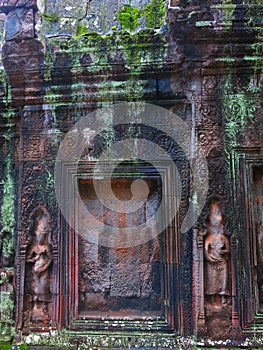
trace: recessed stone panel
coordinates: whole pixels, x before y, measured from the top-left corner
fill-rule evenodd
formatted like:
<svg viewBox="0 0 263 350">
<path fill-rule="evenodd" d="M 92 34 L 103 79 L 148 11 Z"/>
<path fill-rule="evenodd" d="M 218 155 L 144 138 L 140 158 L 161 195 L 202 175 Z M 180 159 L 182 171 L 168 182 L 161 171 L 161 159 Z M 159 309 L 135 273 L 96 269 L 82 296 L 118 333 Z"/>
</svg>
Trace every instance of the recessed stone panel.
<svg viewBox="0 0 263 350">
<path fill-rule="evenodd" d="M 84 317 L 103 317 L 130 318 L 147 316 L 158 317 L 162 315 L 162 281 L 163 277 L 161 260 L 162 252 L 160 237 L 154 239 L 141 245 L 125 248 L 110 248 L 91 243 L 83 236 L 79 236 L 78 243 L 78 257 L 79 265 L 78 280 L 79 316 Z M 137 225 L 146 222 L 148 216 L 153 214 L 158 208 L 160 196 L 159 191 L 158 180 L 147 180 L 150 189 L 150 193 L 145 205 L 141 209 L 131 213 L 111 212 L 102 205 L 96 196 L 92 182 L 88 180 L 80 181 L 79 189 L 82 198 L 88 209 L 99 220 L 109 225 L 126 228 L 130 225 Z M 125 202 L 131 198 L 130 185 L 134 179 L 113 179 L 112 188 L 116 196 L 122 201 L 125 208 Z M 101 184 L 103 188 L 103 179 Z"/>
</svg>

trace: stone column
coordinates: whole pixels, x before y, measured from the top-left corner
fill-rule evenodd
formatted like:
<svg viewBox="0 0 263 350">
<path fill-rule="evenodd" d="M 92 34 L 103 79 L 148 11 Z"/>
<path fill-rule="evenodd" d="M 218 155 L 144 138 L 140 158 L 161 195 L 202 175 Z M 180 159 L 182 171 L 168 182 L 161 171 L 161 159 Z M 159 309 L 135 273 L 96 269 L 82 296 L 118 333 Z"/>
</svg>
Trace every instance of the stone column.
<svg viewBox="0 0 263 350">
<path fill-rule="evenodd" d="M 2 56 L 3 62 L 11 88 L 11 92 L 13 101 L 16 106 L 23 104 L 32 97 L 39 95 L 41 80 L 40 67 L 43 54 L 43 44 L 37 39 L 36 26 L 36 21 L 38 10 L 36 3 L 36 0 L 19 0 L 17 1 L 11 0 L 0 1 L 0 12 L 5 13 L 6 17 L 4 39 L 4 43 L 2 49 Z"/>
</svg>

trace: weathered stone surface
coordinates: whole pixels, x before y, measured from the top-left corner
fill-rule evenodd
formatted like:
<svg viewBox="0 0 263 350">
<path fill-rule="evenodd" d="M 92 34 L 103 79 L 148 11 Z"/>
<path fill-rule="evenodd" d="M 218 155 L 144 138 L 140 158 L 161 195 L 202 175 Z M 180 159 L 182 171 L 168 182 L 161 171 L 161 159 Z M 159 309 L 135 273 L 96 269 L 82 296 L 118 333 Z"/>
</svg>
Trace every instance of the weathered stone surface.
<svg viewBox="0 0 263 350">
<path fill-rule="evenodd" d="M 86 315 L 97 310 L 98 313 L 105 312 L 105 315 L 113 315 L 121 317 L 127 313 L 127 317 L 132 316 L 139 316 L 143 311 L 147 314 L 152 310 L 156 310 L 160 309 L 161 290 L 161 280 L 162 272 L 160 268 L 160 243 L 158 237 L 150 242 L 137 247 L 115 249 L 103 247 L 89 243 L 84 237 L 80 239 L 79 254 L 80 273 L 79 278 L 79 288 L 80 306 L 79 311 L 82 315 Z M 120 214 L 108 211 L 100 205 L 95 192 L 90 183 L 83 181 L 80 191 L 83 199 L 91 212 L 101 221 L 108 225 L 121 227 L 139 224 L 141 225 L 145 219 L 141 216 L 145 214 L 145 210 L 125 215 Z M 114 180 L 113 189 L 115 194 L 120 199 L 125 200 L 131 196 L 129 181 L 120 179 L 119 181 Z M 147 211 L 154 211 L 158 205 L 158 196 L 154 193 L 147 203 Z M 112 204 L 106 202 L 105 205 Z M 103 180 L 101 185 L 103 188 Z"/>
<path fill-rule="evenodd" d="M 159 6 L 165 3 L 163 0 L 131 0 L 133 1 L 107 0 L 103 1 L 97 0 L 88 0 L 84 2 L 79 0 L 75 1 L 69 0 L 53 0 L 49 2 L 39 1 L 38 6 L 42 15 L 41 34 L 45 36 L 68 35 L 72 36 L 74 34 L 81 35 L 87 32 L 97 32 L 103 34 L 111 33 L 114 31 L 124 29 L 138 30 L 147 28 L 147 21 L 149 16 L 160 16 L 160 23 L 164 17 L 164 13 L 159 13 Z M 123 10 L 123 15 L 120 19 L 119 14 Z M 152 3 L 156 8 L 149 7 Z"/>
<path fill-rule="evenodd" d="M 0 340 L 12 339 L 15 322 L 16 341 L 27 342 L 34 348 L 52 348 L 55 342 L 81 349 L 82 343 L 89 347 L 152 348 L 156 339 L 158 348 L 195 347 L 192 335 L 208 338 L 197 346 L 212 346 L 212 339 L 222 342 L 214 345 L 229 347 L 259 346 L 263 321 L 262 301 L 261 222 L 261 169 L 263 162 L 262 73 L 262 4 L 258 1 L 236 4 L 218 0 L 189 2 L 185 0 L 165 2 L 166 14 L 156 7 L 149 18 L 149 10 L 160 1 L 48 1 L 21 1 L 0 2 L 1 21 L 6 21 L 6 31 L 2 48 L 3 67 L 0 82 L 0 163 L 0 206 L 1 212 L 0 251 Z M 182 189 L 175 218 L 162 234 L 146 244 L 128 249 L 113 249 L 91 243 L 68 226 L 57 207 L 53 175 L 57 151 L 63 137 L 78 120 L 100 107 L 123 101 L 144 101 L 163 106 L 177 114 L 191 129 L 191 144 L 187 155 L 178 145 L 184 138 L 184 132 L 173 141 L 162 130 L 162 126 L 176 127 L 176 122 L 157 113 L 153 127 L 141 127 L 140 137 L 159 145 L 176 164 Z M 228 299 L 226 304 L 217 306 L 217 296 L 209 303 L 208 291 L 219 284 L 219 278 L 207 284 L 209 274 L 203 248 L 206 241 L 204 230 L 208 226 L 209 202 L 204 207 L 193 234 L 192 230 L 182 233 L 180 228 L 190 205 L 198 200 L 193 192 L 193 180 L 196 175 L 205 180 L 203 168 L 193 175 L 188 158 L 197 152 L 195 136 L 204 152 L 208 165 L 208 195 L 220 196 L 225 207 L 224 224 L 225 245 L 229 246 L 226 268 L 216 263 L 222 284 L 228 278 L 229 286 L 224 291 Z M 113 212 L 101 205 L 92 190 L 84 191 L 83 201 L 88 209 L 102 222 L 123 227 L 143 222 L 157 210 L 159 198 L 157 189 L 148 199 L 144 208 L 132 214 L 124 213 L 131 190 L 120 179 L 113 187 L 123 202 L 118 205 L 119 212 Z M 40 206 L 45 207 L 50 216 L 48 221 L 50 246 L 46 244 L 44 257 L 53 256 L 41 283 L 33 271 L 40 248 L 33 238 L 35 230 L 30 225 L 30 214 Z M 85 183 L 94 164 L 109 141 L 109 134 L 105 131 L 93 143 L 89 143 L 82 155 L 81 172 L 73 175 Z M 137 134 L 138 128 L 122 125 L 114 128 L 112 142 Z M 168 172 L 165 181 L 167 199 L 180 182 Z M 142 162 L 144 175 L 152 176 L 152 171 Z M 44 290 L 48 297 L 40 301 L 38 288 Z M 74 203 L 69 201 L 67 209 L 74 215 Z M 128 171 L 136 177 L 138 172 L 128 166 Z M 152 149 L 147 147 L 144 154 L 151 155 Z M 66 172 L 72 172 L 72 166 L 67 163 Z M 74 149 L 74 138 L 68 149 Z M 105 203 L 111 204 L 105 192 Z M 107 238 L 108 230 L 100 235 Z"/>
</svg>

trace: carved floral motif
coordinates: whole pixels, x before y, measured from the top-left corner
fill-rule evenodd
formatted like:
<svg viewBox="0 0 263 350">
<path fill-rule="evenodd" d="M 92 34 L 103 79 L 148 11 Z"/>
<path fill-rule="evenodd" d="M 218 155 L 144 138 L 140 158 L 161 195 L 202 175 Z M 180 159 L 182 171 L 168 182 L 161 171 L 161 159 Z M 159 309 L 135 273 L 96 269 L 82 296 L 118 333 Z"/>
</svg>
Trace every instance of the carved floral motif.
<svg viewBox="0 0 263 350">
<path fill-rule="evenodd" d="M 216 77 L 212 76 L 205 76 L 203 80 L 203 92 L 208 95 L 210 95 L 214 93 L 217 86 L 217 84 Z"/>
</svg>

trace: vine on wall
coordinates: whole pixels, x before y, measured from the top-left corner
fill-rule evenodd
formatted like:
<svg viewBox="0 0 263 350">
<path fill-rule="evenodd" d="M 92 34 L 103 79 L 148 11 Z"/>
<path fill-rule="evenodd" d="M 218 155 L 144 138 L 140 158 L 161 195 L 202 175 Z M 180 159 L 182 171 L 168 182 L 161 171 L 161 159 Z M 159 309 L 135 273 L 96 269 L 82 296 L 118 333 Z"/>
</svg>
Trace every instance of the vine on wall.
<svg viewBox="0 0 263 350">
<path fill-rule="evenodd" d="M 234 88 L 230 81 L 228 76 L 224 84 L 223 102 L 223 106 L 225 129 L 225 135 L 226 149 L 230 151 L 232 148 L 240 145 L 240 137 L 246 133 L 247 127 L 251 124 L 255 124 L 257 120 L 255 113 L 258 107 L 257 104 L 258 98 L 257 93 L 259 93 L 261 89 L 260 86 L 256 86 L 250 85 L 238 92 L 234 93 L 233 94 Z"/>
<path fill-rule="evenodd" d="M 6 84 L 6 91 L 4 104 L 6 112 L 2 114 L 5 121 L 6 130 L 3 136 L 6 141 L 6 150 L 7 148 L 5 163 L 5 176 L 1 182 L 2 190 L 2 198 L 0 220 L 1 218 L 0 243 L 0 313 L 0 342 L 10 340 L 14 334 L 14 294 L 12 282 L 14 271 L 14 244 L 15 222 L 15 189 L 12 166 L 12 135 L 14 110 L 11 106 L 11 99 L 10 90 L 7 83 Z M 1 76 L 1 82 L 7 82 L 5 76 Z"/>
<path fill-rule="evenodd" d="M 7 157 L 6 164 L 6 174 L 5 178 L 2 182 L 3 188 L 3 200 L 1 210 L 1 216 L 2 228 L 0 236 L 2 240 L 2 253 L 4 258 L 8 260 L 4 265 L 9 265 L 13 256 L 14 252 L 14 243 L 13 245 L 14 237 L 15 219 L 14 215 L 15 205 L 14 203 L 15 199 L 14 187 L 14 183 L 11 172 L 11 157 L 10 152 Z"/>
</svg>

